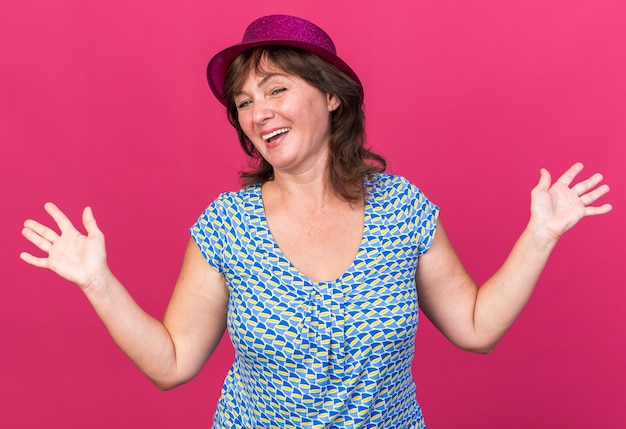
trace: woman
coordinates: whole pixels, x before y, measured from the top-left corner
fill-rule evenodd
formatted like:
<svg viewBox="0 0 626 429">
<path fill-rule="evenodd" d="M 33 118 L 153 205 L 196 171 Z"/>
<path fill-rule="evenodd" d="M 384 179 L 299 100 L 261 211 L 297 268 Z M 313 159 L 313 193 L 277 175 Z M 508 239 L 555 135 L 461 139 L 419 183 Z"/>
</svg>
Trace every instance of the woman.
<svg viewBox="0 0 626 429">
<path fill-rule="evenodd" d="M 476 353 L 490 353 L 525 305 L 555 243 L 583 217 L 608 213 L 611 205 L 591 205 L 610 190 L 599 173 L 573 185 L 583 165 L 575 164 L 554 183 L 545 169 L 532 193 L 530 221 L 503 265 L 480 289 L 459 262 L 438 217 L 439 209 L 404 178 L 384 174 L 384 159 L 364 148 L 363 89 L 355 72 L 337 56 L 331 38 L 313 23 L 294 17 L 273 15 L 255 20 L 247 29 L 242 42 L 218 53 L 209 63 L 208 76 L 212 91 L 225 106 L 245 151 L 257 162 L 253 170 L 243 174 L 244 186 L 240 192 L 222 194 L 205 211 L 194 226 L 174 292 L 162 322 L 150 317 L 135 303 L 107 266 L 104 239 L 89 208 L 82 213 L 87 236 L 81 235 L 59 209 L 49 202 L 45 207 L 59 227 L 61 234 L 33 220 L 25 221 L 24 236 L 49 256 L 40 259 L 24 252 L 21 256 L 27 263 L 49 269 L 80 286 L 120 347 L 159 388 L 169 389 L 189 380 L 206 364 L 227 326 L 237 354 L 225 381 L 214 422 L 216 428 L 247 427 L 345 427 L 424 428 L 411 373 L 418 305 L 453 344 Z"/>
</svg>

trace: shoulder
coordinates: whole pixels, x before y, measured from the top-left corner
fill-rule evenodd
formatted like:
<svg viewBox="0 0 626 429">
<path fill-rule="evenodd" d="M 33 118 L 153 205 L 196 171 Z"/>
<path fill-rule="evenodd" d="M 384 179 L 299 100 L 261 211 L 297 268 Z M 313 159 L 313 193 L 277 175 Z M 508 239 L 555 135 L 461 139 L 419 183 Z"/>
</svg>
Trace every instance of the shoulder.
<svg viewBox="0 0 626 429">
<path fill-rule="evenodd" d="M 261 196 L 260 185 L 252 185 L 233 192 L 223 192 L 205 208 L 192 229 L 205 229 L 224 228 L 228 229 L 242 221 L 246 213 L 254 213 L 263 208 Z"/>
<path fill-rule="evenodd" d="M 423 224 L 429 227 L 435 224 L 439 213 L 439 207 L 435 204 L 415 185 L 404 177 L 388 174 L 377 174 L 369 177 L 366 186 L 368 190 L 368 201 L 375 213 L 384 213 L 395 218 L 399 221 L 410 220 L 410 224 L 421 225 Z"/>
<path fill-rule="evenodd" d="M 416 198 L 425 198 L 423 192 L 415 185 L 403 176 L 394 175 L 385 173 L 379 173 L 368 176 L 365 181 L 366 188 L 369 196 L 377 200 L 382 199 L 407 199 L 412 200 Z"/>
<path fill-rule="evenodd" d="M 251 205 L 262 205 L 260 188 L 260 184 L 255 184 L 243 188 L 237 191 L 222 192 L 215 200 L 214 199 L 204 211 L 218 211 L 222 210 L 229 211 L 240 211 Z"/>
</svg>

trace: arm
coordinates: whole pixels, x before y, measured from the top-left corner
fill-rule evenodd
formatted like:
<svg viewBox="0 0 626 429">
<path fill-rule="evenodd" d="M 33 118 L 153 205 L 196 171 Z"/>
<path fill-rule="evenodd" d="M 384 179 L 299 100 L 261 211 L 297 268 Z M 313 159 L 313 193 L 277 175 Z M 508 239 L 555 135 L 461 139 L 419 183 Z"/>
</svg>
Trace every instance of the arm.
<svg viewBox="0 0 626 429">
<path fill-rule="evenodd" d="M 440 221 L 431 247 L 419 260 L 416 276 L 420 306 L 424 312 L 440 331 L 454 344 L 464 349 L 477 352 L 490 352 L 515 320 L 527 302 L 552 250 L 560 237 L 583 217 L 603 214 L 612 210 L 609 204 L 596 207 L 590 205 L 610 190 L 606 184 L 598 187 L 603 177 L 597 174 L 571 187 L 574 178 L 582 169 L 582 164 L 578 163 L 573 166 L 552 185 L 548 171 L 542 169 L 539 184 L 532 190 L 531 216 L 528 224 L 500 269 L 479 288 L 465 270 L 454 250 Z"/>
<path fill-rule="evenodd" d="M 174 387 L 191 379 L 201 368 L 217 346 L 225 330 L 228 293 L 224 278 L 204 260 L 193 240 L 189 240 L 182 267 L 162 323 L 144 312 L 110 271 L 106 261 L 104 236 L 97 226 L 91 210 L 87 207 L 83 214 L 83 222 L 87 232 L 86 236 L 79 233 L 64 214 L 54 204 L 48 203 L 45 208 L 59 226 L 61 234 L 37 222 L 29 220 L 24 223 L 23 236 L 49 255 L 43 259 L 25 252 L 20 255 L 25 262 L 38 267 L 50 269 L 64 278 L 77 284 L 86 296 L 118 345 L 131 359 L 159 388 L 166 389 Z"/>
</svg>

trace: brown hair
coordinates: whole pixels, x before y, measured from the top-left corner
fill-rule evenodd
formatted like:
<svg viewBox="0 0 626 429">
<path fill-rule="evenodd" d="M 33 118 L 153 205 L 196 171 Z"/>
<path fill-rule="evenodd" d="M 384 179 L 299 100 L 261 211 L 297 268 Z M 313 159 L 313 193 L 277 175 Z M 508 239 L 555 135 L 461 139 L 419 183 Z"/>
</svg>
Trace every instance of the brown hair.
<svg viewBox="0 0 626 429">
<path fill-rule="evenodd" d="M 310 52 L 295 48 L 280 46 L 264 46 L 250 49 L 238 56 L 229 67 L 224 84 L 224 95 L 227 101 L 227 111 L 229 122 L 235 127 L 243 151 L 253 159 L 253 169 L 241 172 L 241 178 L 244 185 L 262 183 L 274 179 L 273 168 L 259 153 L 243 131 L 238 121 L 238 111 L 233 96 L 240 90 L 251 71 L 263 73 L 263 67 L 270 64 L 286 72 L 300 77 L 322 92 L 335 95 L 340 101 L 339 107 L 331 112 L 331 135 L 329 143 L 329 158 L 328 169 L 331 185 L 335 193 L 349 202 L 363 201 L 366 196 L 364 181 L 365 176 L 385 171 L 386 163 L 381 156 L 365 148 L 365 136 L 363 104 L 363 98 L 360 86 L 334 66 Z"/>
</svg>

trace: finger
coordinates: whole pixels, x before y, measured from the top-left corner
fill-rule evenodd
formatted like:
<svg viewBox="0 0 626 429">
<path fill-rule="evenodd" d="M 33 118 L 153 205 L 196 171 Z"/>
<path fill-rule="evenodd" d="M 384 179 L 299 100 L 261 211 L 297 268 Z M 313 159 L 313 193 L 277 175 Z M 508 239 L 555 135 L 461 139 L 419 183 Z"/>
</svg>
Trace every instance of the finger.
<svg viewBox="0 0 626 429">
<path fill-rule="evenodd" d="M 84 226 L 88 234 L 88 235 L 101 234 L 101 232 L 97 225 L 97 223 L 92 211 L 91 207 L 87 207 L 83 210 L 82 221 Z"/>
<path fill-rule="evenodd" d="M 580 196 L 586 193 L 590 190 L 597 186 L 603 179 L 602 174 L 597 173 L 585 180 L 575 185 L 571 188 L 573 192 Z"/>
<path fill-rule="evenodd" d="M 569 187 L 573 181 L 576 176 L 583 170 L 584 166 L 581 162 L 577 162 L 568 169 L 568 170 L 556 181 Z"/>
<path fill-rule="evenodd" d="M 607 213 L 611 211 L 613 207 L 612 206 L 611 204 L 605 204 L 601 206 L 589 206 L 585 208 L 585 216 L 591 216 L 602 215 Z"/>
<path fill-rule="evenodd" d="M 24 223 L 24 228 L 32 230 L 36 234 L 42 237 L 52 243 L 53 243 L 60 237 L 55 231 L 48 227 L 36 221 L 28 219 Z"/>
<path fill-rule="evenodd" d="M 604 184 L 599 187 L 579 197 L 581 201 L 586 206 L 591 204 L 609 192 L 610 190 L 609 185 Z"/>
<path fill-rule="evenodd" d="M 46 268 L 48 267 L 47 258 L 42 258 L 36 257 L 26 252 L 21 252 L 19 256 L 23 261 L 31 265 L 41 268 Z"/>
<path fill-rule="evenodd" d="M 44 252 L 49 253 L 52 247 L 52 242 L 36 232 L 29 228 L 25 227 L 22 231 L 22 235 L 30 242 L 38 248 Z"/>
<path fill-rule="evenodd" d="M 46 211 L 53 219 L 56 222 L 62 233 L 66 231 L 74 228 L 73 224 L 69 219 L 55 204 L 51 202 L 44 203 L 44 208 Z"/>
</svg>

